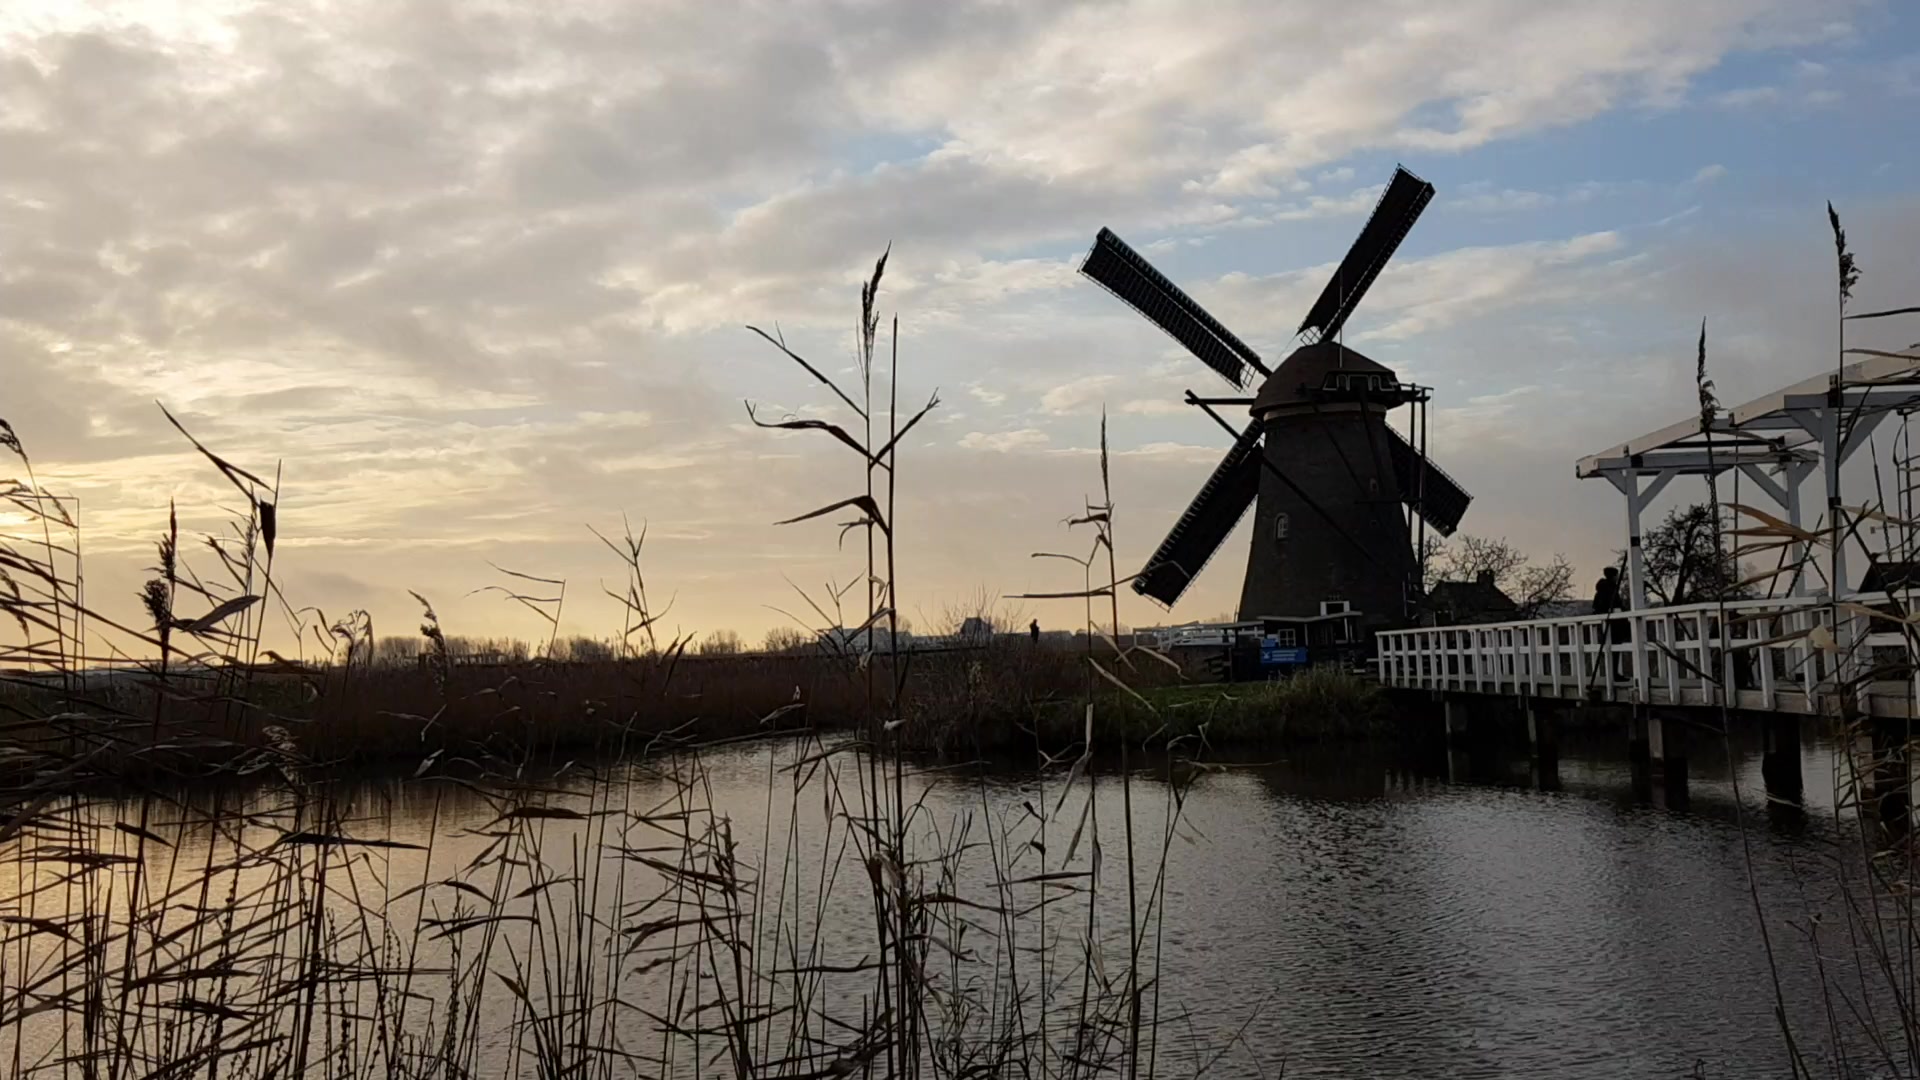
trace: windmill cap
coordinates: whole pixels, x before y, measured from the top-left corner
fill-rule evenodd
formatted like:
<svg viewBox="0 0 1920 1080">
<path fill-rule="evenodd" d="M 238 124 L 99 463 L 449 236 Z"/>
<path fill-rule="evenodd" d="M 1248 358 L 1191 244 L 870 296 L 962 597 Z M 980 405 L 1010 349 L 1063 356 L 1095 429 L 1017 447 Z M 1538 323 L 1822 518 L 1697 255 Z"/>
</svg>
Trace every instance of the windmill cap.
<svg viewBox="0 0 1920 1080">
<path fill-rule="evenodd" d="M 1252 409 L 1256 416 L 1278 409 L 1314 406 L 1347 390 L 1365 390 L 1382 405 L 1396 404 L 1400 385 L 1393 371 L 1353 349 L 1345 347 L 1336 342 L 1319 342 L 1296 349 L 1260 387 Z M 1358 377 L 1359 386 L 1341 385 L 1350 381 Z"/>
</svg>

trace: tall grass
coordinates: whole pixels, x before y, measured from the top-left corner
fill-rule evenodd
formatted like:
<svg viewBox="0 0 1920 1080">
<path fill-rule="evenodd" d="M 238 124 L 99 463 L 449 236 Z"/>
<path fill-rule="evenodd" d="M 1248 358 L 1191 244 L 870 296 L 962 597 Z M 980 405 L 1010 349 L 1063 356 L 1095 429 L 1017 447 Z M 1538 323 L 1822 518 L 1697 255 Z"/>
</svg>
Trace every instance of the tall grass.
<svg viewBox="0 0 1920 1080">
<path fill-rule="evenodd" d="M 1123 888 L 1113 890 L 1103 831 L 1115 809 L 1094 789 L 1091 744 L 1075 747 L 1081 767 L 1039 765 L 1034 796 L 1013 807 L 974 773 L 920 767 L 937 714 L 915 700 L 977 670 L 980 656 L 934 661 L 839 641 L 829 665 L 803 658 L 689 659 L 685 640 L 658 641 L 636 537 L 609 544 L 628 566 L 622 662 L 485 667 L 455 663 L 440 616 L 423 596 L 420 662 L 400 670 L 372 664 L 373 625 L 361 615 L 331 621 L 282 597 L 274 573 L 280 489 L 177 428 L 247 500 L 223 532 L 194 544 L 167 521 L 143 602 L 150 626 L 114 626 L 84 603 L 71 516 L 31 478 L 7 496 L 41 537 L 0 540 L 0 613 L 20 633 L 5 662 L 41 670 L 0 675 L 0 999 L 0 1051 L 7 1075 L 122 1078 L 767 1076 L 1083 1076 L 1205 1070 L 1161 1043 L 1156 978 L 1166 863 L 1184 793 L 1168 788 L 1151 838 L 1135 835 L 1143 811 L 1122 768 Z M 895 625 L 900 444 L 927 409 L 903 418 L 893 406 L 899 360 L 888 350 L 885 409 L 875 407 L 881 263 L 862 291 L 859 397 L 832 390 L 858 417 L 834 438 L 860 453 L 858 495 L 795 521 L 847 509 L 868 544 L 858 584 L 807 600 L 825 612 L 865 595 L 864 626 Z M 311 665 L 262 648 L 270 613 L 328 645 L 332 663 Z M 147 657 L 111 679 L 86 678 L 85 625 L 110 629 L 125 654 Z M 406 768 L 370 785 L 345 782 L 340 767 L 369 745 Z M 860 725 L 844 735 L 810 723 L 823 702 Z M 758 710 L 745 686 L 782 686 L 784 705 Z M 592 703 L 576 724 L 552 725 L 564 701 Z M 754 736 L 746 748 L 715 749 L 721 736 Z M 26 459 L 13 429 L 0 426 L 5 448 Z"/>
<path fill-rule="evenodd" d="M 1903 465 L 1891 494 L 1881 474 L 1878 446 L 1868 441 L 1874 469 L 1872 496 L 1848 501 L 1838 468 L 1828 470 L 1827 513 L 1809 530 L 1738 502 L 1726 505 L 1736 519 L 1732 535 L 1748 538 L 1733 556 L 1774 556 L 1776 564 L 1742 584 L 1816 581 L 1824 589 L 1826 624 L 1787 634 L 1776 623 L 1762 627 L 1774 640 L 1805 639 L 1804 660 L 1819 681 L 1824 720 L 1840 747 L 1830 778 L 1835 849 L 1814 862 L 1796 864 L 1806 895 L 1839 897 L 1840 925 L 1765 908 L 1751 882 L 1752 841 L 1744 817 L 1739 821 L 1753 895 L 1757 945 L 1766 955 L 1785 1062 L 1791 1076 L 1920 1076 L 1920 922 L 1915 919 L 1916 855 L 1910 815 L 1912 720 L 1877 718 L 1861 706 L 1865 692 L 1893 681 L 1904 685 L 1907 717 L 1914 713 L 1920 665 L 1920 631 L 1907 589 L 1895 588 L 1884 603 L 1870 608 L 1842 597 L 1853 587 L 1844 552 L 1854 545 L 1890 568 L 1920 560 L 1910 499 L 1915 477 Z M 1869 403 L 1849 398 L 1846 374 L 1847 357 L 1863 354 L 1920 361 L 1920 354 L 1847 348 L 1847 309 L 1860 274 L 1837 212 L 1827 206 L 1836 252 L 1836 369 L 1826 410 L 1841 424 L 1837 446 L 1846 446 Z M 1809 967 L 1819 994 L 1821 1022 L 1809 1028 L 1791 1023 L 1780 989 L 1780 968 L 1795 963 Z M 1696 357 L 1696 384 L 1709 459 L 1716 453 L 1714 423 L 1723 415 L 1707 372 L 1707 339 L 1703 322 Z M 1733 666 L 1716 658 L 1705 676 L 1719 709 L 1713 732 L 1727 748 L 1732 717 L 1722 673 Z M 1718 545 L 1722 507 L 1716 478 L 1708 477 Z M 1901 445 L 1910 435 L 1911 413 L 1901 411 Z M 1775 926 L 1789 928 L 1789 941 L 1775 942 Z M 1717 618 L 1726 627 L 1730 619 L 1723 601 Z M 1864 316 L 1911 314 L 1910 308 Z M 1862 618 L 1868 632 L 1850 630 Z"/>
</svg>

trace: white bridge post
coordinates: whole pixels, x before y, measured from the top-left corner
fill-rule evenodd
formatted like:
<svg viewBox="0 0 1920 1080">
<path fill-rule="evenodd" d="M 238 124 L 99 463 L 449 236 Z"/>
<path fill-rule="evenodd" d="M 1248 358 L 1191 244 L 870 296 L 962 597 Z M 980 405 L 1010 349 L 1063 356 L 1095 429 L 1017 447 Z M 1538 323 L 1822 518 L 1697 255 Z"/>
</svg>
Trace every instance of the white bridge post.
<svg viewBox="0 0 1920 1080">
<path fill-rule="evenodd" d="M 1677 473 L 1671 469 L 1656 471 L 1644 492 L 1640 486 L 1641 470 L 1628 469 L 1609 474 L 1608 479 L 1626 496 L 1628 535 L 1629 642 L 1632 648 L 1632 667 L 1636 702 L 1645 703 L 1649 700 L 1649 673 L 1645 648 L 1644 615 L 1646 604 L 1642 517 L 1643 511 L 1664 489 Z M 1609 636 L 1606 663 L 1611 664 L 1614 643 Z"/>
</svg>

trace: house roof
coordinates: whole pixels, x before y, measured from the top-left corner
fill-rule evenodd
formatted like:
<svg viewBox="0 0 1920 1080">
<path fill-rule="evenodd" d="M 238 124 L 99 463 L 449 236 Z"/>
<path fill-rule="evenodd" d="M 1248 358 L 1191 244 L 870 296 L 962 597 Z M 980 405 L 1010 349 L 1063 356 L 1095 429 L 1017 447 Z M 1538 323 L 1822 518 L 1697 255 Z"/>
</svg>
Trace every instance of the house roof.
<svg viewBox="0 0 1920 1080">
<path fill-rule="evenodd" d="M 1920 561 L 1906 561 L 1896 560 L 1888 561 L 1876 560 L 1871 562 L 1860 585 L 1860 590 L 1864 592 L 1876 592 L 1920 586 Z"/>
<path fill-rule="evenodd" d="M 1592 604 L 1590 600 L 1575 600 L 1550 601 L 1541 605 L 1537 610 L 1534 617 L 1542 619 L 1553 619 L 1577 617 L 1592 614 Z"/>
<path fill-rule="evenodd" d="M 1472 581 L 1441 581 L 1429 588 L 1428 597 L 1430 606 L 1461 612 L 1489 613 L 1518 611 L 1518 605 L 1494 584 L 1490 578 L 1484 576 Z"/>
</svg>

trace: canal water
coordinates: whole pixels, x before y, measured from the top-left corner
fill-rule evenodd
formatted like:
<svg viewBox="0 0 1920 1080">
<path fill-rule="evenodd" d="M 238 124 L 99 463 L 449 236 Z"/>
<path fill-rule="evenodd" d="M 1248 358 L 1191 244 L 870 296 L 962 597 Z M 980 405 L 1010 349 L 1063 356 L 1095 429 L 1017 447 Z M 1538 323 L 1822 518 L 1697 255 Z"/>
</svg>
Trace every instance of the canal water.
<svg viewBox="0 0 1920 1080">
<path fill-rule="evenodd" d="M 1805 808 L 1768 804 L 1757 744 L 1698 747 L 1684 806 L 1634 781 L 1622 732 L 1569 733 L 1552 775 L 1496 754 L 1465 760 L 1324 747 L 1171 772 L 1163 759 L 1138 767 L 1124 792 L 1111 761 L 1098 769 L 1090 814 L 1084 777 L 1069 791 L 1016 771 L 932 770 L 910 774 L 903 790 L 928 843 L 969 851 L 948 890 L 993 905 L 993 861 L 1021 873 L 1087 871 L 1097 841 L 1102 885 L 1096 933 L 1109 966 L 1125 955 L 1124 802 L 1132 803 L 1138 905 L 1164 880 L 1164 899 L 1142 951 L 1157 958 L 1160 1075 L 1332 1077 L 1745 1077 L 1790 1075 L 1775 1007 L 1777 991 L 1802 1049 L 1820 1074 L 1909 1075 L 1892 990 L 1912 974 L 1911 953 L 1897 946 L 1884 965 L 1860 964 L 1874 910 L 1888 939 L 1899 903 L 1875 898 L 1858 857 L 1859 821 L 1834 805 L 1834 750 L 1815 740 L 1804 747 Z M 757 879 L 764 906 L 801 906 L 826 954 L 868 955 L 872 921 L 866 871 L 849 847 L 848 802 L 793 789 L 800 743 L 768 743 L 707 752 L 700 794 L 732 835 L 744 875 Z M 352 890 L 360 909 L 384 913 L 402 951 L 417 914 L 446 918 L 456 896 L 401 887 L 468 872 L 498 829 L 497 809 L 465 788 L 410 781 L 355 785 L 343 830 L 432 848 L 377 850 L 354 865 Z M 593 844 L 646 852 L 645 836 L 595 828 L 615 807 L 674 808 L 672 789 L 656 778 L 629 780 L 618 798 L 567 773 L 544 781 L 554 804 L 581 807 L 588 821 L 551 820 L 539 876 L 591 875 Z M 524 1039 L 501 1015 L 477 1032 L 479 1075 L 535 1075 Z M 651 888 L 634 879 L 599 912 L 611 940 L 630 940 Z M 670 995 L 639 962 L 616 978 L 621 996 L 644 1004 Z M 1049 939 L 1068 965 L 1085 933 L 1065 903 Z M 174 847 L 191 866 L 209 842 L 182 824 Z M 443 938 L 418 952 L 416 963 L 446 962 Z M 826 982 L 826 992 L 860 992 L 864 978 Z M 1888 1033 L 1896 1058 L 1877 1051 L 1870 1029 Z M 1044 834 L 1034 825 L 1039 808 L 1058 811 Z M 44 1017 L 29 1049 L 52 1046 Z M 536 916 L 558 888 L 524 901 Z M 857 781 L 856 755 L 832 760 Z M 541 945 L 530 941 L 514 963 L 530 963 Z M 489 1010 L 512 1006 L 496 986 Z"/>
</svg>

